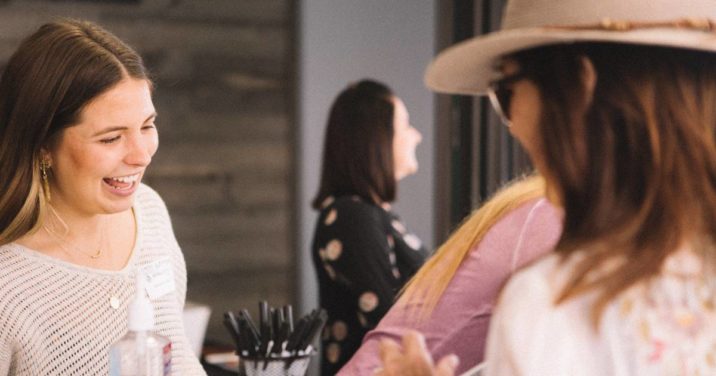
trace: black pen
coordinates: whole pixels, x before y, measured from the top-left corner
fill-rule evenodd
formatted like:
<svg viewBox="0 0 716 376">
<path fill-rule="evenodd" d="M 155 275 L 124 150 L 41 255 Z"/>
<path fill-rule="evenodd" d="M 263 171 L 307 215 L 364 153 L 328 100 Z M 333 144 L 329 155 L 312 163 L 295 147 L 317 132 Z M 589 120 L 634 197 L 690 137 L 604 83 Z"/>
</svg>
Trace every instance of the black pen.
<svg viewBox="0 0 716 376">
<path fill-rule="evenodd" d="M 272 334 L 272 327 L 268 304 L 266 301 L 259 301 L 259 316 L 260 334 L 260 338 L 261 342 L 259 348 L 259 352 L 260 356 L 267 356 L 269 348 L 271 344 Z"/>
<path fill-rule="evenodd" d="M 257 342 L 258 342 L 259 337 L 260 338 L 258 329 L 252 319 L 250 314 L 249 314 L 248 310 L 244 309 L 242 309 L 239 313 L 239 318 L 243 318 L 243 319 L 247 324 L 252 336 L 256 338 Z"/>
<path fill-rule="evenodd" d="M 259 304 L 259 323 L 261 331 L 262 337 L 264 334 L 263 330 L 267 329 L 267 326 L 270 325 L 269 320 L 270 320 L 268 303 L 265 301 L 260 301 Z"/>
<path fill-rule="evenodd" d="M 253 336 L 247 322 L 241 314 L 238 321 L 240 330 L 239 332 L 240 348 L 240 356 L 255 356 L 256 354 L 255 342 L 254 341 Z"/>
<path fill-rule="evenodd" d="M 280 329 L 284 321 L 284 317 L 283 312 L 280 308 L 275 308 L 277 309 L 272 308 L 271 311 L 272 324 L 274 331 L 274 340 L 280 333 Z"/>
<path fill-rule="evenodd" d="M 254 356 L 257 352 L 260 342 L 260 338 L 259 333 L 250 315 L 247 310 L 244 309 L 239 312 L 240 325 L 242 322 L 246 328 L 240 326 L 241 331 L 246 333 L 245 338 L 250 351 Z"/>
<path fill-rule="evenodd" d="M 274 309 L 272 307 L 271 312 L 273 334 L 272 339 L 273 341 L 273 345 L 270 351 L 274 354 L 280 354 L 282 351 L 282 345 L 285 338 L 283 336 L 283 325 L 284 323 L 283 312 L 280 308 Z"/>
<path fill-rule="evenodd" d="M 314 309 L 308 317 L 308 322 L 305 330 L 301 337 L 300 341 L 295 347 L 297 351 L 303 351 L 308 345 L 311 341 L 315 331 L 319 329 L 322 325 L 320 318 L 320 312 Z"/>
<path fill-rule="evenodd" d="M 303 338 L 303 340 L 297 348 L 297 349 L 301 351 L 305 351 L 309 345 L 312 345 L 327 321 L 328 316 L 325 310 L 321 309 L 322 310 L 316 312 L 316 314 L 311 317 L 311 324 L 308 331 L 306 333 Z"/>
<path fill-rule="evenodd" d="M 239 331 L 238 322 L 236 322 L 235 318 L 232 312 L 227 312 L 224 314 L 224 318 L 223 322 L 228 330 L 230 335 L 234 341 L 238 352 L 240 345 Z"/>
<path fill-rule="evenodd" d="M 289 337 L 291 333 L 288 322 L 284 321 L 279 331 L 280 332 L 278 336 L 277 337 L 277 343 L 281 351 L 278 352 L 280 352 L 287 349 Z"/>
<path fill-rule="evenodd" d="M 292 307 L 291 305 L 287 305 L 283 307 L 283 313 L 284 319 L 287 323 L 288 321 L 289 329 L 289 333 L 293 332 L 294 330 L 294 324 Z"/>
<path fill-rule="evenodd" d="M 290 334 L 287 345 L 286 350 L 293 352 L 297 350 L 297 347 L 300 343 L 306 330 L 309 323 L 308 317 L 303 317 L 296 323 L 295 330 Z"/>
</svg>

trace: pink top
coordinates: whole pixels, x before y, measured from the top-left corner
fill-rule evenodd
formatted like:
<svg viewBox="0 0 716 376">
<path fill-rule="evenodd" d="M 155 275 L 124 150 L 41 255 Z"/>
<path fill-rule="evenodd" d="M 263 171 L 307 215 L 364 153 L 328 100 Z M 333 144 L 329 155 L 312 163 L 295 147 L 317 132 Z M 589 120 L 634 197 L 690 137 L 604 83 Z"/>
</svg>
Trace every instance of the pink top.
<svg viewBox="0 0 716 376">
<path fill-rule="evenodd" d="M 366 334 L 361 347 L 349 362 L 340 371 L 337 375 L 372 375 L 374 370 L 379 364 L 378 346 L 381 339 L 388 338 L 398 341 L 408 329 L 416 329 L 425 335 L 428 348 L 435 359 L 454 353 L 460 358 L 459 375 L 483 360 L 488 327 L 494 304 L 500 289 L 511 274 L 521 267 L 551 250 L 561 234 L 561 213 L 542 198 L 528 202 L 506 215 L 489 230 L 481 242 L 470 251 L 444 292 L 430 318 L 416 326 L 409 326 L 404 308 L 393 306 L 375 329 Z"/>
</svg>

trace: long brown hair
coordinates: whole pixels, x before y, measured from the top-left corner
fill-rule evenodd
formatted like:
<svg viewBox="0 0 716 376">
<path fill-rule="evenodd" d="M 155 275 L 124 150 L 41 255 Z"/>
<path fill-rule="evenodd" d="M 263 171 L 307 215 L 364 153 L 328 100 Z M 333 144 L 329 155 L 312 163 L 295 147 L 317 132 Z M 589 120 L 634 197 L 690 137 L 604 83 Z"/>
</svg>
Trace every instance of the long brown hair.
<svg viewBox="0 0 716 376">
<path fill-rule="evenodd" d="M 516 179 L 501 189 L 480 207 L 474 211 L 438 249 L 434 255 L 427 261 L 406 285 L 397 304 L 407 309 L 410 318 L 420 321 L 427 319 L 434 309 L 442 295 L 465 258 L 469 253 L 484 237 L 491 228 L 504 216 L 527 202 L 545 196 L 545 183 L 543 177 L 536 175 Z"/>
<path fill-rule="evenodd" d="M 61 137 L 62 130 L 77 123 L 81 111 L 88 102 L 109 89 L 125 77 L 148 79 L 148 74 L 139 55 L 111 33 L 92 23 L 73 20 L 61 20 L 43 25 L 23 42 L 11 57 L 0 79 L 0 245 L 11 242 L 36 229 L 48 200 L 41 186 L 40 166 L 41 150 L 49 147 Z"/>
<path fill-rule="evenodd" d="M 312 203 L 313 208 L 320 209 L 322 203 L 328 196 L 358 195 L 368 202 L 381 203 L 394 201 L 396 193 L 396 180 L 394 171 L 393 140 L 394 131 L 393 126 L 394 107 L 393 94 L 389 87 L 377 81 L 364 79 L 349 86 L 340 93 L 332 105 L 327 123 L 324 143 L 322 169 L 319 190 Z"/>
<path fill-rule="evenodd" d="M 713 236 L 716 232 L 716 146 L 714 135 L 716 120 L 716 55 L 671 48 L 598 43 L 545 47 L 521 52 L 511 57 L 528 72 L 528 77 L 538 86 L 542 102 L 540 134 L 548 181 L 553 182 L 565 211 L 563 233 L 556 250 L 566 256 L 585 249 L 557 302 L 594 290 L 600 292 L 593 308 L 593 318 L 596 325 L 605 306 L 618 294 L 638 282 L 647 281 L 659 272 L 665 259 L 686 244 L 709 260 L 713 259 Z M 596 72 L 596 85 L 589 96 L 582 78 L 585 56 Z"/>
</svg>

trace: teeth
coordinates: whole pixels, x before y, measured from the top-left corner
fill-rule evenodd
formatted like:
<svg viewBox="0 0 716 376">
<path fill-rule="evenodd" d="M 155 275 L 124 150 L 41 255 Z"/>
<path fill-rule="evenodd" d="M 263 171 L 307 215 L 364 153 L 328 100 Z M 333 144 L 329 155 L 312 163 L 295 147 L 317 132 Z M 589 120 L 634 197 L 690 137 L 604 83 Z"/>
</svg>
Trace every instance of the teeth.
<svg viewBox="0 0 716 376">
<path fill-rule="evenodd" d="M 123 183 L 131 183 L 136 182 L 139 177 L 139 173 L 134 175 L 119 177 L 113 177 L 108 179 L 112 180 Z"/>
</svg>

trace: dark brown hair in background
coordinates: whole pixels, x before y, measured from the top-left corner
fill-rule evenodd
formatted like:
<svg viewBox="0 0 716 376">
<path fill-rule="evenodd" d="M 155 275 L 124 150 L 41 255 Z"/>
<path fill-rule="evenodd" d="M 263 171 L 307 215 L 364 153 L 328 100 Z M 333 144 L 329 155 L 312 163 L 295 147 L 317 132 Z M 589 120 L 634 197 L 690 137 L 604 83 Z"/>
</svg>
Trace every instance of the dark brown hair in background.
<svg viewBox="0 0 716 376">
<path fill-rule="evenodd" d="M 608 301 L 635 283 L 645 280 L 659 272 L 665 258 L 686 244 L 709 261 L 714 259 L 713 237 L 716 232 L 716 146 L 714 134 L 716 123 L 716 57 L 710 54 L 672 48 L 592 43 L 538 48 L 513 55 L 520 66 L 528 69 L 542 96 L 541 142 L 546 166 L 545 177 L 554 184 L 565 211 L 564 231 L 556 250 L 565 255 L 586 249 L 558 302 L 594 288 L 600 292 L 593 311 L 595 325 Z M 581 61 L 586 55 L 592 63 L 598 76 L 592 97 L 588 99 L 580 76 L 583 71 Z M 599 271 L 608 262 L 615 262 L 615 267 Z"/>
<path fill-rule="evenodd" d="M 91 100 L 109 89 L 123 78 L 128 76 L 139 79 L 148 79 L 148 74 L 139 55 L 111 33 L 92 23 L 72 20 L 62 20 L 44 25 L 22 42 L 18 49 L 11 57 L 0 79 L 0 245 L 8 243 L 35 229 L 46 201 L 41 187 L 40 168 L 41 148 L 51 148 L 65 128 L 75 124 L 83 107 Z"/>
<path fill-rule="evenodd" d="M 380 203 L 394 201 L 396 194 L 396 181 L 394 172 L 393 149 L 393 120 L 394 110 L 393 93 L 385 84 L 371 80 L 363 80 L 351 85 L 341 92 L 331 107 L 325 135 L 321 177 L 319 191 L 312 203 L 313 208 L 319 209 L 323 201 L 330 196 L 357 195 L 369 202 Z"/>
</svg>

